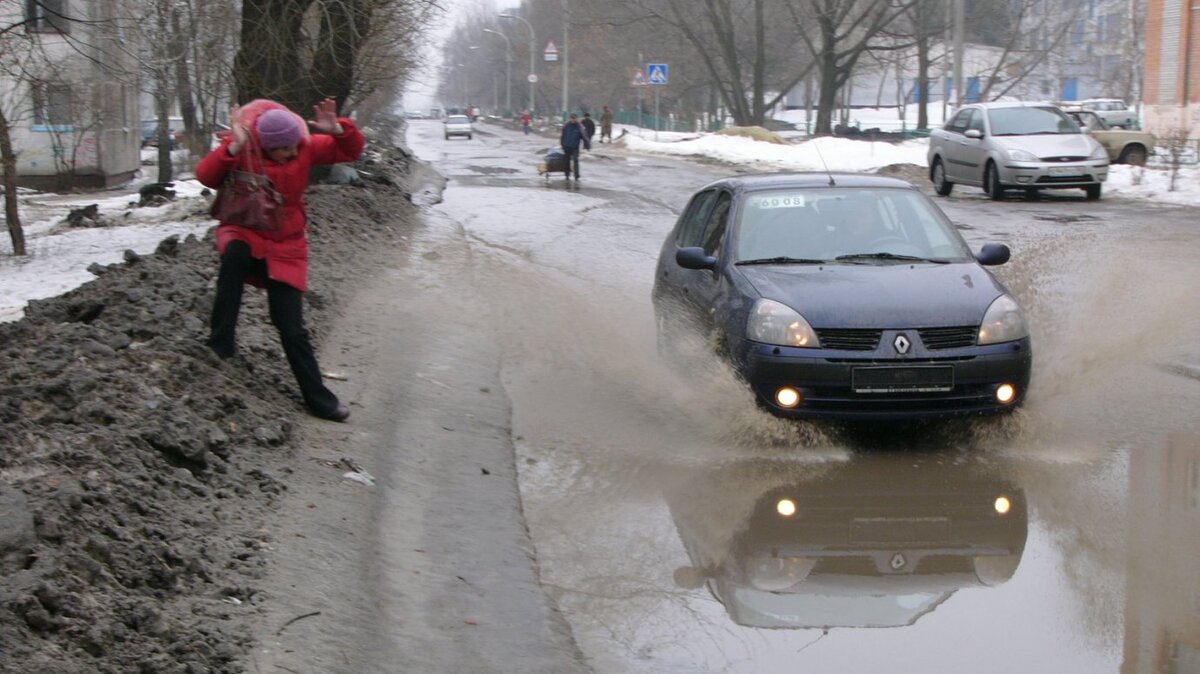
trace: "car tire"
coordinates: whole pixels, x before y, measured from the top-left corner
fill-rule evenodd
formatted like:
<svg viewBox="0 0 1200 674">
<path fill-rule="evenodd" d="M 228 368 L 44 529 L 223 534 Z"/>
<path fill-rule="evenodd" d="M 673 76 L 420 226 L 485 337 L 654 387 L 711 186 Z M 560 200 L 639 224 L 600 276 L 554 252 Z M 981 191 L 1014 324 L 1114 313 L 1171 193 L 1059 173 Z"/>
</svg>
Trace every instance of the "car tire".
<svg viewBox="0 0 1200 674">
<path fill-rule="evenodd" d="M 449 134 L 445 134 L 444 139 L 448 141 L 450 139 L 450 135 Z"/>
<path fill-rule="evenodd" d="M 470 140 L 474 137 L 473 136 L 472 134 L 468 134 L 467 137 L 468 140 Z"/>
<path fill-rule="evenodd" d="M 994 162 L 989 161 L 986 165 L 985 169 L 984 180 L 985 191 L 992 200 L 998 201 L 1003 199 L 1005 190 L 1000 181 L 998 171 L 995 166 Z"/>
<path fill-rule="evenodd" d="M 941 196 L 949 196 L 953 188 L 953 183 L 946 180 L 944 165 L 940 157 L 935 159 L 931 169 L 930 176 L 937 194 Z"/>
<path fill-rule="evenodd" d="M 1145 147 L 1139 144 L 1131 144 L 1123 149 L 1118 158 L 1116 163 L 1128 164 L 1136 166 L 1145 166 L 1147 159 L 1147 152 Z"/>
<path fill-rule="evenodd" d="M 1101 198 L 1102 190 L 1102 184 L 1096 183 L 1098 184 L 1089 185 L 1084 188 L 1087 200 L 1098 200 Z"/>
</svg>

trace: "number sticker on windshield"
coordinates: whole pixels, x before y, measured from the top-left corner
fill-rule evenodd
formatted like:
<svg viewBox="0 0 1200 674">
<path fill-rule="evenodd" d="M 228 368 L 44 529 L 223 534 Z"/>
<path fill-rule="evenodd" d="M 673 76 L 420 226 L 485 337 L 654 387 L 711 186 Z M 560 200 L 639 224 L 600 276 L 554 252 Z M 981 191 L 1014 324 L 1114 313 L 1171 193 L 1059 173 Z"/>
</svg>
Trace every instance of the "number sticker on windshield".
<svg viewBox="0 0 1200 674">
<path fill-rule="evenodd" d="M 752 197 L 749 205 L 753 208 L 763 209 L 786 208 L 803 208 L 806 204 L 806 199 L 804 194 L 775 194 L 773 195 L 763 195 Z"/>
</svg>

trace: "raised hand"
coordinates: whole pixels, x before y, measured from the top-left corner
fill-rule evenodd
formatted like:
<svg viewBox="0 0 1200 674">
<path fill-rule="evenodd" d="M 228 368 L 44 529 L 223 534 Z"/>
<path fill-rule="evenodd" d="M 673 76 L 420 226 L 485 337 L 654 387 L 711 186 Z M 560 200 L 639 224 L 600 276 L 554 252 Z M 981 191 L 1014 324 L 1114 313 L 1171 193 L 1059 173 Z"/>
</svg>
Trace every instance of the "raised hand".
<svg viewBox="0 0 1200 674">
<path fill-rule="evenodd" d="M 235 105 L 230 108 L 229 115 L 231 131 L 233 138 L 232 142 L 228 145 L 228 151 L 230 155 L 236 155 L 250 140 L 250 134 L 244 123 L 240 106 Z"/>
<path fill-rule="evenodd" d="M 314 114 L 314 119 L 307 120 L 311 127 L 313 131 L 335 135 L 341 135 L 344 130 L 337 117 L 336 101 L 331 98 L 326 98 L 319 103 L 313 106 Z"/>
</svg>

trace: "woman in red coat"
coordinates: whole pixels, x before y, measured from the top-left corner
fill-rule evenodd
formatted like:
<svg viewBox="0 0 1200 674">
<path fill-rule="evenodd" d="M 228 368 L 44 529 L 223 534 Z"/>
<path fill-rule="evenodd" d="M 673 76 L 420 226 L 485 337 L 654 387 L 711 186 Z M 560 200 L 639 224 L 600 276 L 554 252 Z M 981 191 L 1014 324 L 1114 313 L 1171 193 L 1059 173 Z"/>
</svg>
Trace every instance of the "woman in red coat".
<svg viewBox="0 0 1200 674">
<path fill-rule="evenodd" d="M 284 350 L 308 409 L 318 417 L 343 422 L 351 412 L 323 383 L 308 332 L 304 326 L 302 293 L 307 289 L 308 255 L 306 206 L 303 198 L 312 165 L 354 161 L 361 153 L 366 141 L 352 120 L 336 116 L 336 103 L 330 98 L 313 107 L 315 119 L 308 122 L 314 133 L 310 134 L 303 119 L 280 104 L 261 99 L 231 110 L 232 133 L 196 165 L 196 178 L 207 187 L 218 188 L 232 169 L 266 174 L 283 198 L 280 227 L 271 231 L 250 228 L 234 222 L 220 222 L 216 232 L 216 246 L 221 259 L 208 344 L 221 359 L 236 355 L 235 331 L 245 282 L 266 288 L 271 319 L 278 330 Z"/>
</svg>

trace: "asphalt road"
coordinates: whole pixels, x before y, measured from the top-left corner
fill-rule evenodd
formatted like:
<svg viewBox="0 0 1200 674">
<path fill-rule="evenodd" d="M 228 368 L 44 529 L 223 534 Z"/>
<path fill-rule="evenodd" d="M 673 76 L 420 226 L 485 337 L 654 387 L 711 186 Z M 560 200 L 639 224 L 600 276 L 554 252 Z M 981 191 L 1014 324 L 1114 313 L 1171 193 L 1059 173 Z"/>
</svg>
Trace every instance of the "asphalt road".
<svg viewBox="0 0 1200 674">
<path fill-rule="evenodd" d="M 971 187 L 938 201 L 975 247 L 992 240 L 1009 244 L 1014 260 L 997 271 L 1026 307 L 1034 339 L 1034 377 L 1028 404 L 1013 417 L 883 433 L 848 433 L 836 427 L 781 422 L 757 410 L 748 392 L 712 360 L 698 358 L 692 373 L 668 369 L 656 358 L 650 294 L 654 262 L 663 237 L 695 187 L 739 168 L 628 154 L 618 146 L 598 145 L 583 157 L 581 184 L 536 175 L 540 154 L 554 139 L 482 123 L 473 140 L 444 140 L 437 121 L 417 120 L 408 129 L 408 144 L 448 180 L 441 203 L 427 209 L 437 232 L 455 242 L 455 266 L 432 277 L 409 272 L 426 299 L 410 309 L 424 325 L 421 350 L 440 350 L 417 385 L 437 392 L 437 367 L 463 354 L 479 368 L 480 388 L 507 400 L 507 427 L 486 427 L 514 443 L 520 502 L 540 585 L 587 665 L 597 672 L 1114 672 L 1200 671 L 1194 559 L 1200 551 L 1200 329 L 1200 234 L 1189 209 L 1115 199 L 1087 202 L 1080 191 L 994 203 Z M 773 511 L 783 499 L 796 503 L 813 526 L 779 540 Z M 804 569 L 804 554 L 832 538 L 852 541 L 860 553 Z M 439 403 L 471 410 L 477 396 L 464 388 L 460 399 L 444 394 Z"/>
</svg>

